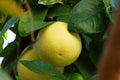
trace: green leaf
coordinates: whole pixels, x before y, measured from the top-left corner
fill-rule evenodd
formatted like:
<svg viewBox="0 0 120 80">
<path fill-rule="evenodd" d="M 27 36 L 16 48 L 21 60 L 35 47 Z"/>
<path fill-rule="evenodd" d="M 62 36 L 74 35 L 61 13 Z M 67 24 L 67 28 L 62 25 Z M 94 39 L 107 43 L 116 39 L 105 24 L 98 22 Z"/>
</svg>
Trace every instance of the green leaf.
<svg viewBox="0 0 120 80">
<path fill-rule="evenodd" d="M 32 10 L 33 18 L 33 29 L 34 31 L 42 28 L 50 24 L 52 22 L 44 22 L 44 20 L 46 16 L 48 10 L 49 9 L 45 8 L 40 10 L 36 9 L 34 10 L 35 9 Z M 30 20 L 29 16 L 27 12 L 25 12 L 25 14 L 21 17 L 18 27 L 18 29 L 20 36 L 25 36 L 29 35 L 31 31 L 30 26 Z"/>
<path fill-rule="evenodd" d="M 38 20 L 43 21 L 45 18 L 47 14 L 48 10 L 48 8 L 40 6 L 40 7 L 35 8 L 37 7 L 34 8 L 33 6 L 32 11 L 32 15 L 34 20 Z"/>
<path fill-rule="evenodd" d="M 68 15 L 66 16 L 70 15 L 70 13 L 72 9 L 70 6 L 66 5 L 56 4 L 57 5 L 53 5 L 48 11 L 48 16 L 54 16 L 52 17 L 57 16 L 63 16 Z"/>
<path fill-rule="evenodd" d="M 105 10 L 106 14 L 112 22 L 113 18 L 112 20 L 113 17 L 111 5 L 111 1 L 109 0 L 103 0 L 103 2 L 105 6 Z"/>
<path fill-rule="evenodd" d="M 97 67 L 98 66 L 99 58 L 100 60 L 100 55 L 102 52 L 104 42 L 103 35 L 101 34 L 88 35 L 82 34 L 83 39 L 83 43 L 85 46 L 85 51 L 86 49 L 88 56 L 89 54 L 89 57 L 94 65 Z"/>
<path fill-rule="evenodd" d="M 71 14 L 69 19 L 69 23 L 68 27 L 69 25 L 69 30 L 72 31 L 82 33 L 89 34 L 98 33 L 104 30 L 105 26 L 105 21 L 102 15 L 101 14 L 104 8 L 101 3 L 101 0 L 83 0 L 79 1 L 79 3 L 75 5 L 75 6 L 71 12 Z"/>
<path fill-rule="evenodd" d="M 2 37 L 6 39 L 8 38 L 8 33 L 7 32 L 3 34 Z"/>
<path fill-rule="evenodd" d="M 79 73 L 75 73 L 77 72 L 70 74 L 69 74 L 67 78 L 69 79 L 67 80 L 84 80 L 83 76 Z"/>
<path fill-rule="evenodd" d="M 37 30 L 43 28 L 48 25 L 52 23 L 53 22 L 48 22 L 38 21 L 34 21 L 34 30 Z M 27 29 L 30 27 L 24 27 L 24 29 L 26 33 L 30 33 L 31 32 L 30 29 Z M 27 24 L 25 25 L 27 26 Z"/>
<path fill-rule="evenodd" d="M 68 23 L 69 16 L 58 16 L 56 20 L 59 21 L 67 22 Z"/>
<path fill-rule="evenodd" d="M 68 22 L 69 16 L 72 9 L 70 6 L 66 5 L 56 4 L 57 5 L 53 5 L 48 11 L 48 15 L 46 16 L 51 17 L 55 17 L 57 21 L 59 21 Z"/>
<path fill-rule="evenodd" d="M 61 21 L 68 22 L 69 16 L 72 9 L 70 6 L 66 5 L 57 4 L 55 5 L 54 5 L 49 9 L 48 14 L 47 16 L 50 17 L 56 17 L 57 22 L 58 21 Z"/>
<path fill-rule="evenodd" d="M 68 4 L 73 7 L 81 0 L 63 0 L 64 2 L 64 4 Z"/>
<path fill-rule="evenodd" d="M 0 37 L 13 25 L 20 19 L 16 17 L 13 17 L 9 19 L 4 26 L 0 34 Z"/>
<path fill-rule="evenodd" d="M 90 71 L 89 67 L 91 66 L 89 64 L 91 63 L 86 62 L 89 63 L 87 65 L 89 66 L 86 66 L 83 62 L 77 61 L 73 64 L 75 64 L 77 68 L 81 71 L 81 73 L 83 76 L 84 80 L 93 80 L 90 78 L 92 78 L 94 74 Z M 85 60 L 84 62 L 86 63 Z"/>
<path fill-rule="evenodd" d="M 0 53 L 3 49 L 3 45 L 4 41 L 2 37 L 0 37 Z"/>
<path fill-rule="evenodd" d="M 4 71 L 0 69 L 0 80 L 13 80 L 9 77 L 11 76 L 7 76 L 9 75 Z"/>
<path fill-rule="evenodd" d="M 74 62 L 74 63 L 76 67 L 83 76 L 84 78 L 84 80 L 90 80 L 90 78 L 91 78 L 95 75 L 96 71 L 96 67 L 93 62 L 92 63 L 90 56 L 89 58 L 89 53 L 86 48 L 85 44 L 83 41 L 82 45 L 83 43 L 82 50 L 81 54 L 77 60 L 77 61 Z M 84 40 L 84 39 L 83 38 L 83 40 Z"/>
<path fill-rule="evenodd" d="M 21 60 L 23 61 L 20 61 L 22 64 L 34 72 L 41 74 L 45 74 L 54 75 L 65 80 L 66 80 L 65 76 L 53 66 L 50 64 L 46 62 L 37 60 L 29 61 Z"/>
<path fill-rule="evenodd" d="M 46 5 L 50 5 L 58 3 L 62 3 L 62 0 L 39 0 L 38 3 L 39 4 Z"/>
<path fill-rule="evenodd" d="M 108 0 L 103 0 L 104 3 L 106 8 L 110 7 L 110 2 L 112 1 Z"/>
<path fill-rule="evenodd" d="M 5 57 L 11 55 L 9 54 L 13 54 L 17 51 L 14 50 L 17 50 L 17 46 L 16 42 L 11 42 L 13 43 L 8 44 L 7 48 L 6 46 L 4 50 L 2 50 L 1 54 L 0 52 L 0 57 Z"/>
<path fill-rule="evenodd" d="M 52 78 L 51 76 L 49 80 L 60 80 L 62 79 L 55 76 L 52 76 Z"/>
</svg>

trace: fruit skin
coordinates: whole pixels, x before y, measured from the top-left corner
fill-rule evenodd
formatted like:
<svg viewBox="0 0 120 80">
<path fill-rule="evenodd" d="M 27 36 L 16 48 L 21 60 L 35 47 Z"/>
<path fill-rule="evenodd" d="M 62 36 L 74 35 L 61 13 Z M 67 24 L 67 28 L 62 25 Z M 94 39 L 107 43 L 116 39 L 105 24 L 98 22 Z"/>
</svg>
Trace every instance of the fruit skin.
<svg viewBox="0 0 120 80">
<path fill-rule="evenodd" d="M 79 36 L 79 34 L 71 32 L 68 31 L 68 24 L 64 22 L 62 22 L 58 21 L 46 27 L 41 30 L 40 31 L 37 37 L 37 40 L 34 47 L 36 50 L 38 54 L 41 59 L 46 61 L 58 67 L 65 66 L 72 64 L 79 56 L 81 52 L 82 48 L 82 44 L 81 39 Z"/>
<path fill-rule="evenodd" d="M 27 68 L 19 62 L 18 61 L 17 68 L 18 74 L 22 80 L 48 80 L 50 76 L 48 75 L 36 74 L 38 73 L 33 72 Z M 37 55 L 34 49 L 29 49 L 30 47 L 30 46 L 26 48 L 25 49 L 22 53 L 23 54 L 19 60 L 19 61 L 22 60 L 30 60 L 28 61 L 35 60 L 40 60 L 40 59 Z"/>
</svg>

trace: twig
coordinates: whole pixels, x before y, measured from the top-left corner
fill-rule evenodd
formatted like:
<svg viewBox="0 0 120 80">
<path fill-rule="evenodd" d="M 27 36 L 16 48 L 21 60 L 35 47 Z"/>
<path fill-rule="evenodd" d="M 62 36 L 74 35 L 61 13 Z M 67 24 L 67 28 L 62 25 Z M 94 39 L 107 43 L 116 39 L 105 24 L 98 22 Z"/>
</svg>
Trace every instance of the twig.
<svg viewBox="0 0 120 80">
<path fill-rule="evenodd" d="M 25 0 L 26 8 L 27 8 L 30 19 L 30 24 L 31 36 L 31 41 L 34 42 L 35 40 L 33 27 L 33 18 L 30 6 L 27 0 Z"/>
</svg>

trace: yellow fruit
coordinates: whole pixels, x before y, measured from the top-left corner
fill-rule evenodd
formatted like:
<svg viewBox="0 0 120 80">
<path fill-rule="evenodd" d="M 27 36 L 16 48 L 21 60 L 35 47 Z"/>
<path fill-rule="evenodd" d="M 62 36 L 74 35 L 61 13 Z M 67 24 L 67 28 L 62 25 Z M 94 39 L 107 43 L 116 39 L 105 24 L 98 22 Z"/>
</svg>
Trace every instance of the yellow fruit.
<svg viewBox="0 0 120 80">
<path fill-rule="evenodd" d="M 20 58 L 18 62 L 17 67 L 18 74 L 22 80 L 47 80 L 51 77 L 48 75 L 38 74 L 34 72 L 33 72 L 19 62 L 21 60 L 26 60 L 30 61 L 35 60 L 40 60 L 40 59 L 37 55 L 35 51 L 32 47 L 28 46 L 28 47 L 24 49 Z M 64 67 L 59 67 L 57 68 L 60 72 L 64 72 Z"/>
<path fill-rule="evenodd" d="M 40 33 L 38 35 L 37 40 L 34 47 L 36 50 L 38 54 L 41 59 L 46 61 L 50 63 L 55 66 L 59 67 L 62 66 L 66 66 L 72 64 L 79 56 L 81 52 L 82 46 L 81 40 L 79 36 L 79 34 L 71 32 L 68 31 L 68 25 L 67 23 L 58 21 L 59 22 L 56 22 L 48 26 L 41 30 L 40 29 Z"/>
<path fill-rule="evenodd" d="M 38 74 L 34 72 L 33 72 L 27 68 L 19 62 L 18 61 L 17 68 L 18 74 L 22 80 L 48 80 L 50 76 L 48 75 Z M 28 47 L 22 52 L 23 56 L 22 55 L 20 59 L 19 60 L 19 61 L 22 60 L 30 60 L 28 61 L 35 60 L 40 60 L 36 54 L 34 50 L 34 49 L 27 50 L 30 48 Z"/>
<path fill-rule="evenodd" d="M 21 17 L 22 16 L 24 12 L 22 8 L 17 4 L 18 3 L 14 1 L 16 0 L 0 0 L 0 11 L 10 15 L 12 16 Z"/>
</svg>

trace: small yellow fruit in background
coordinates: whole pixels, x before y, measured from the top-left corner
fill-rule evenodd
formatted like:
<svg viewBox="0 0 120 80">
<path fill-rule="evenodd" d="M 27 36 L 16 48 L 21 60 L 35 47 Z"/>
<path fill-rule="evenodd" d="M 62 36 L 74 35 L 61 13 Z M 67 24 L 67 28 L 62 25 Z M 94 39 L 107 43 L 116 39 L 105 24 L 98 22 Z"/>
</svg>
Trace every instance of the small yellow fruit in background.
<svg viewBox="0 0 120 80">
<path fill-rule="evenodd" d="M 14 0 L 0 0 L 0 11 L 12 16 L 19 17 L 21 17 L 22 16 L 24 12 L 22 8 L 23 7 L 19 7 L 21 6 Z"/>
<path fill-rule="evenodd" d="M 17 70 L 18 74 L 22 80 L 49 80 L 50 76 L 50 75 L 39 74 L 34 72 L 30 70 L 19 62 L 21 60 L 26 60 L 30 61 L 35 60 L 41 60 L 38 56 L 35 51 L 32 47 L 28 46 L 28 47 L 24 49 L 20 58 L 17 65 Z M 57 67 L 58 70 L 63 73 L 64 71 L 64 67 Z"/>
<path fill-rule="evenodd" d="M 18 61 L 17 68 L 18 74 L 22 80 L 48 80 L 50 76 L 48 75 L 38 74 L 34 72 L 33 72 L 19 62 Z M 36 53 L 35 53 L 34 49 L 30 49 L 29 51 L 29 48 L 30 46 L 26 48 L 22 53 L 23 54 L 19 60 L 19 61 L 22 60 L 30 60 L 28 61 L 35 60 L 40 60 Z"/>
<path fill-rule="evenodd" d="M 36 50 L 38 54 L 41 59 L 46 61 L 50 63 L 55 66 L 59 67 L 62 66 L 66 66 L 72 64 L 79 56 L 81 52 L 82 46 L 81 40 L 79 36 L 79 34 L 73 32 L 69 32 L 68 29 L 68 24 L 64 22 L 63 22 L 58 21 L 48 26 L 41 30 L 40 31 L 37 37 L 37 40 L 34 47 Z"/>
</svg>

